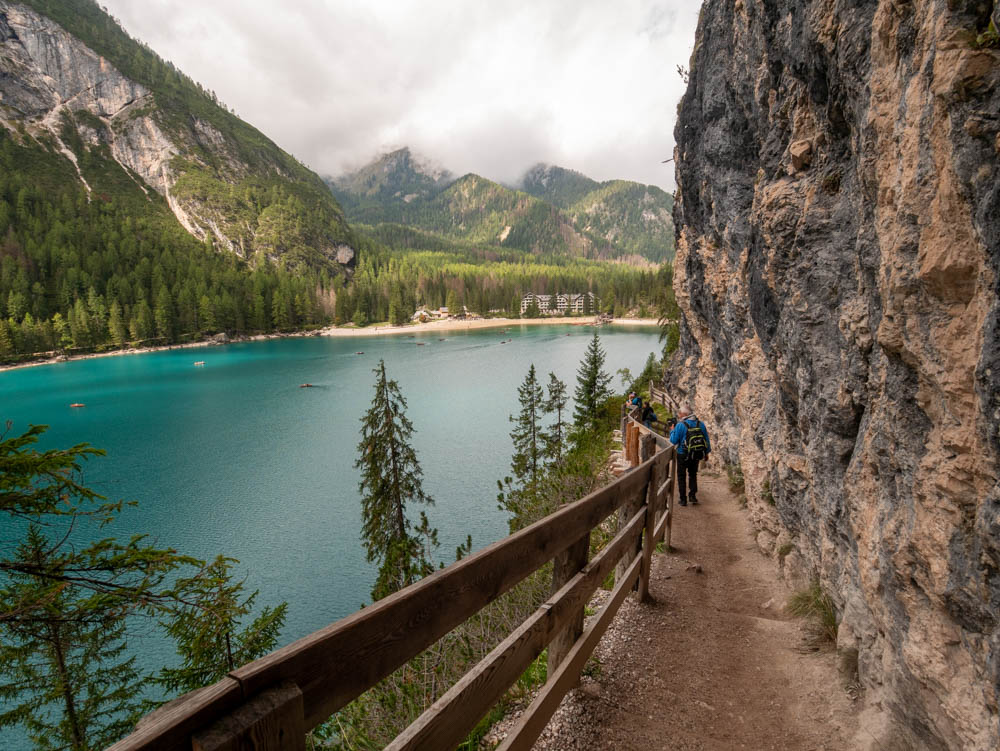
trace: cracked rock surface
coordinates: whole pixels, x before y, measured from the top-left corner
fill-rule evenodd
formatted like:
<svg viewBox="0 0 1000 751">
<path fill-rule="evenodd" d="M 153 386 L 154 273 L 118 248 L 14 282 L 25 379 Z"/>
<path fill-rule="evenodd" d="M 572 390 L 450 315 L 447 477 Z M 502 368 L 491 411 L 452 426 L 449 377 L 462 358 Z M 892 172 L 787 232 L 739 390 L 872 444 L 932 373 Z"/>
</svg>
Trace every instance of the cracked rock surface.
<svg viewBox="0 0 1000 751">
<path fill-rule="evenodd" d="M 676 387 L 708 425 L 718 454 L 741 466 L 761 550 L 780 558 L 787 579 L 799 587 L 815 576 L 836 603 L 841 650 L 858 654 L 858 672 L 871 700 L 889 713 L 882 747 L 992 751 L 1000 746 L 1000 487 L 997 480 L 1000 443 L 1000 50 L 974 44 L 996 4 L 986 0 L 872 0 L 707 0 L 702 9 L 690 76 L 676 128 L 678 197 L 674 214 L 679 236 L 674 284 L 682 316 Z"/>
</svg>

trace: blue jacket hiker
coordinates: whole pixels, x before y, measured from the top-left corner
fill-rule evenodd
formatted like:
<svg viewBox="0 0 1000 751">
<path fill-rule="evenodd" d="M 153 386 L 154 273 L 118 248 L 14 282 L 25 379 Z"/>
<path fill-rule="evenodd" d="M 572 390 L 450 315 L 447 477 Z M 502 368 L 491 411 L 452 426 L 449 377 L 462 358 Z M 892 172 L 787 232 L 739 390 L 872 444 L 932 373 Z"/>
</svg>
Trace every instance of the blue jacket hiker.
<svg viewBox="0 0 1000 751">
<path fill-rule="evenodd" d="M 706 427 L 690 410 L 685 404 L 678 409 L 679 420 L 670 433 L 670 441 L 677 446 L 679 472 L 678 470 L 680 505 L 685 507 L 689 499 L 692 505 L 698 504 L 697 493 L 697 472 L 700 461 L 707 458 L 711 450 L 709 435 Z M 690 495 L 687 491 L 690 486 Z"/>
</svg>

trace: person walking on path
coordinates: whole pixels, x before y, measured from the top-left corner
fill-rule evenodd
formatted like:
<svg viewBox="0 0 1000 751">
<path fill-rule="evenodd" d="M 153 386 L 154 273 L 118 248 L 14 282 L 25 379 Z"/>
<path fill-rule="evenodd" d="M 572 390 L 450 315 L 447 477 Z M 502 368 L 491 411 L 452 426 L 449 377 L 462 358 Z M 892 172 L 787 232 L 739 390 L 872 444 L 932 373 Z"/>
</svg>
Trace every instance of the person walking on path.
<svg viewBox="0 0 1000 751">
<path fill-rule="evenodd" d="M 706 426 L 691 411 L 687 405 L 682 404 L 678 410 L 678 421 L 671 431 L 669 438 L 672 444 L 677 445 L 680 506 L 686 506 L 689 498 L 692 505 L 697 504 L 697 472 L 700 461 L 707 458 L 711 450 L 709 435 Z"/>
</svg>

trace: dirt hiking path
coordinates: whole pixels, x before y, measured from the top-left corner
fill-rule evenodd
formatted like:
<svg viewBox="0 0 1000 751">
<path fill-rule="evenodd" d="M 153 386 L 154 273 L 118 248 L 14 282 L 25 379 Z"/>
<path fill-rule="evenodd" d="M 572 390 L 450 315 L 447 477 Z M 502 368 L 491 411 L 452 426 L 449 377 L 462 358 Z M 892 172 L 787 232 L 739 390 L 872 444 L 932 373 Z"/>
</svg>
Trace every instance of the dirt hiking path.
<svg viewBox="0 0 1000 751">
<path fill-rule="evenodd" d="M 757 551 L 749 520 L 716 472 L 703 470 L 699 475 L 699 506 L 675 507 L 672 553 L 654 555 L 651 578 L 652 604 L 639 604 L 633 596 L 625 603 L 594 654 L 600 663 L 564 701 L 535 747 L 541 751 L 577 749 L 652 749 L 728 751 L 733 749 L 852 750 L 858 714 L 837 671 L 833 652 L 803 653 L 802 622 L 785 614 L 784 608 L 789 592 L 777 578 L 775 564 Z"/>
</svg>

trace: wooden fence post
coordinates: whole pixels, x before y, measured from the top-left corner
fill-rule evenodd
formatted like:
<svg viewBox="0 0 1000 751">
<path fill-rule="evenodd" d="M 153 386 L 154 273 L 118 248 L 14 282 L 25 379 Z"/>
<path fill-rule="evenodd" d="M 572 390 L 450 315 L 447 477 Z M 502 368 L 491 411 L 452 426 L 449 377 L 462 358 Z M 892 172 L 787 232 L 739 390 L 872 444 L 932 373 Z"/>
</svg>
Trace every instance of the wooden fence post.
<svg viewBox="0 0 1000 751">
<path fill-rule="evenodd" d="M 304 705 L 302 692 L 293 682 L 284 682 L 276 687 L 263 692 L 227 716 L 219 720 L 207 729 L 193 735 L 191 739 L 192 751 L 305 751 Z"/>
<path fill-rule="evenodd" d="M 671 535 L 672 529 L 674 500 L 677 484 L 677 474 L 679 467 L 678 459 L 675 451 L 671 458 L 669 468 L 670 476 L 666 506 L 668 515 L 665 536 L 665 542 L 668 552 L 671 548 Z"/>
<path fill-rule="evenodd" d="M 651 471 L 646 496 L 646 511 L 645 526 L 642 541 L 642 564 L 638 586 L 639 598 L 641 602 L 648 602 L 652 600 L 649 589 L 652 556 L 656 543 L 654 536 L 656 524 L 656 514 L 658 505 L 657 498 L 662 475 L 661 468 L 665 462 L 655 462 Z M 653 447 L 655 452 L 655 441 L 652 441 Z"/>
<path fill-rule="evenodd" d="M 555 593 L 588 564 L 590 540 L 590 531 L 553 560 L 552 593 Z M 553 675 L 583 631 L 584 609 L 582 605 L 579 611 L 562 632 L 556 635 L 549 645 L 547 662 L 549 675 Z"/>
</svg>

